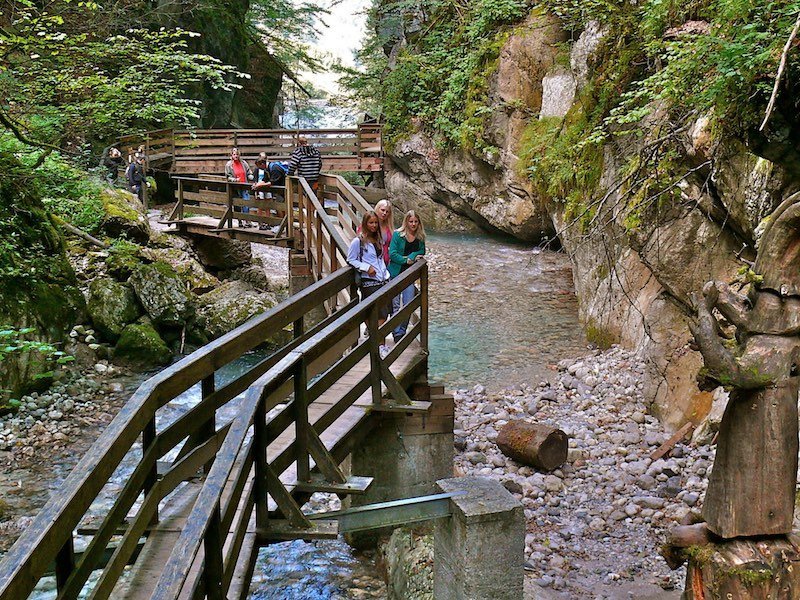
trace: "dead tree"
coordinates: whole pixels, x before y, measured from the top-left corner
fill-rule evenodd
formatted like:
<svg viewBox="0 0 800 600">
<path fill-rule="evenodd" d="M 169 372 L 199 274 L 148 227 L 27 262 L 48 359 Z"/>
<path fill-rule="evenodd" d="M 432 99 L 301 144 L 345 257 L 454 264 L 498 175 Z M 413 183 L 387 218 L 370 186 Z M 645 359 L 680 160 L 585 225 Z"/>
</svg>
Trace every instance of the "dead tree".
<svg viewBox="0 0 800 600">
<path fill-rule="evenodd" d="M 784 202 L 773 214 L 762 236 L 754 270 L 756 275 L 747 296 L 736 293 L 723 283 L 710 281 L 703 289 L 703 298 L 694 298 L 698 321 L 690 327 L 704 359 L 709 376 L 730 389 L 731 398 L 721 423 L 715 460 L 702 512 L 710 531 L 723 538 L 785 534 L 791 533 L 798 462 L 798 400 L 800 352 L 800 195 L 795 194 Z M 736 329 L 735 340 L 724 339 L 714 308 Z"/>
</svg>

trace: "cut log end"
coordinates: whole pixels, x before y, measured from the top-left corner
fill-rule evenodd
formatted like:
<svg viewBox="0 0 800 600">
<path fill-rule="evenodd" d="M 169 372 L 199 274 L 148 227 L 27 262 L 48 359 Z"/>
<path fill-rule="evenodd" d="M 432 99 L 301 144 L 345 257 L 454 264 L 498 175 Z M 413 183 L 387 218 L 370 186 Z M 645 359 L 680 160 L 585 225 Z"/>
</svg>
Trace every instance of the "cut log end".
<svg viewBox="0 0 800 600">
<path fill-rule="evenodd" d="M 568 448 L 568 439 L 565 433 L 559 429 L 542 424 L 532 423 L 520 420 L 508 422 L 500 431 L 497 440 L 497 445 L 503 453 L 520 463 L 544 470 L 551 471 L 559 467 L 566 461 Z"/>
</svg>

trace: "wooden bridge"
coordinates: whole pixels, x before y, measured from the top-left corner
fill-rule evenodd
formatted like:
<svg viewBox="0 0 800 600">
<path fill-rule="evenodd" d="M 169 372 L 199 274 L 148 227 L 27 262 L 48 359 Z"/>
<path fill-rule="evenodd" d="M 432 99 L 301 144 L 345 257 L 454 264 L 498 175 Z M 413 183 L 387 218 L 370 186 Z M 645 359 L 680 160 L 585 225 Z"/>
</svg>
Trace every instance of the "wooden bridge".
<svg viewBox="0 0 800 600">
<path fill-rule="evenodd" d="M 297 138 L 304 137 L 321 152 L 324 172 L 347 172 L 374 173 L 383 169 L 384 159 L 381 124 L 374 122 L 360 123 L 356 128 L 287 130 L 283 129 L 232 129 L 186 130 L 165 129 L 121 137 L 116 140 L 117 146 L 126 154 L 132 154 L 141 146 L 147 158 L 148 168 L 169 172 L 176 175 L 223 174 L 225 163 L 229 160 L 232 146 L 238 147 L 241 155 L 252 164 L 260 152 L 265 152 L 271 161 L 288 161 L 291 153 L 297 145 Z"/>
<path fill-rule="evenodd" d="M 363 302 L 357 298 L 354 270 L 346 264 L 347 243 L 368 204 L 340 177 L 331 174 L 325 178 L 325 193 L 336 196 L 336 207 L 326 209 L 304 179 L 291 178 L 287 188 L 283 229 L 317 281 L 267 312 L 200 349 L 143 383 L 0 563 L 0 600 L 27 599 L 42 576 L 55 571 L 58 599 L 105 599 L 245 598 L 259 547 L 277 540 L 336 536 L 345 523 L 343 514 L 307 516 L 301 508 L 315 490 L 349 495 L 367 492 L 373 478 L 347 475 L 339 466 L 386 413 L 420 414 L 422 428 L 441 421 L 452 432 L 452 399 L 427 385 L 428 325 L 428 268 L 422 260 Z M 292 330 L 292 340 L 232 381 L 221 385 L 219 370 L 285 329 Z M 180 394 L 199 384 L 202 400 L 171 423 L 161 422 L 165 407 Z M 379 327 L 378 308 L 411 284 L 419 289 L 413 301 Z M 399 321 L 412 318 L 413 326 L 383 359 L 378 347 Z M 116 495 L 107 486 L 123 460 L 129 471 Z M 97 519 L 89 509 L 103 493 L 111 496 L 111 507 Z M 220 423 L 218 411 L 235 405 L 235 418 Z M 90 536 L 87 547 L 76 552 L 76 535 Z M 425 421 L 432 407 L 446 407 Z M 445 514 L 440 506 L 430 514 Z"/>
</svg>

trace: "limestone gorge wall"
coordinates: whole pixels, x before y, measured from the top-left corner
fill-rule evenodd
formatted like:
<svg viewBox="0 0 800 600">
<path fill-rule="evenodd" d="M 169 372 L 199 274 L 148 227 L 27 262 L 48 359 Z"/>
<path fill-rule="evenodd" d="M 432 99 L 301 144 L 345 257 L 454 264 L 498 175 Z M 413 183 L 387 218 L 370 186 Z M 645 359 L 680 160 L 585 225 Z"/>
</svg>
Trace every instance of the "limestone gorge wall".
<svg viewBox="0 0 800 600">
<path fill-rule="evenodd" d="M 741 140 L 719 138 L 702 116 L 674 124 L 668 112 L 657 107 L 639 125 L 643 135 L 608 140 L 596 158 L 597 180 L 588 186 L 585 199 L 546 197 L 525 173 L 525 153 L 531 151 L 531 130 L 570 125 L 585 111 L 583 90 L 603 67 L 604 30 L 593 22 L 569 42 L 555 19 L 535 12 L 505 41 L 489 84 L 491 115 L 484 130 L 498 151 L 480 155 L 463 150 L 442 150 L 419 128 L 394 145 L 386 185 L 394 199 L 418 198 L 424 207 L 433 201 L 469 218 L 485 228 L 503 231 L 529 242 L 556 235 L 571 257 L 580 313 L 590 339 L 602 345 L 618 342 L 637 351 L 647 362 L 650 378 L 648 397 L 654 410 L 670 427 L 703 416 L 711 404 L 712 393 L 699 390 L 697 377 L 703 363 L 699 353 L 690 348 L 687 321 L 692 313 L 690 295 L 710 279 L 735 280 L 746 259 L 753 259 L 759 223 L 796 187 L 797 176 L 791 165 L 774 163 L 751 152 Z M 669 153 L 669 173 L 662 176 L 646 160 L 652 152 Z M 661 176 L 661 187 L 652 185 Z"/>
</svg>

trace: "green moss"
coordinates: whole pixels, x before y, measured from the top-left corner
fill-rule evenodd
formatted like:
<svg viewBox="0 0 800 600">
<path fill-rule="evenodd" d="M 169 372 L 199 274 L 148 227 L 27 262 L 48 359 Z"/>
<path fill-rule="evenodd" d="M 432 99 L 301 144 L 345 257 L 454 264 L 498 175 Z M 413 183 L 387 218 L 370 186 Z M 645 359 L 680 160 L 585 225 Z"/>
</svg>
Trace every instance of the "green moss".
<svg viewBox="0 0 800 600">
<path fill-rule="evenodd" d="M 115 348 L 115 356 L 143 365 L 165 365 L 170 363 L 172 359 L 172 352 L 150 323 L 130 324 L 124 328 Z"/>
<path fill-rule="evenodd" d="M 754 587 L 771 581 L 775 576 L 772 570 L 765 568 L 749 568 L 745 566 L 728 569 L 723 572 L 723 577 L 730 578 L 740 581 L 748 587 Z"/>
<path fill-rule="evenodd" d="M 712 545 L 701 545 L 703 546 L 694 545 L 688 547 L 683 550 L 684 555 L 690 560 L 701 566 L 709 563 L 716 552 L 716 547 Z"/>
<path fill-rule="evenodd" d="M 128 221 L 137 221 L 141 215 L 130 205 L 130 194 L 121 190 L 105 189 L 102 196 L 103 209 L 108 217 L 119 218 Z"/>
<path fill-rule="evenodd" d="M 137 244 L 121 239 L 114 241 L 109 250 L 109 255 L 106 261 L 106 266 L 109 273 L 120 281 L 126 281 L 138 266 L 142 264 L 140 255 L 142 247 Z"/>
<path fill-rule="evenodd" d="M 609 349 L 613 344 L 618 342 L 618 336 L 608 329 L 596 323 L 594 320 L 590 319 L 586 326 L 586 336 L 588 341 L 594 344 L 601 349 Z"/>
</svg>

